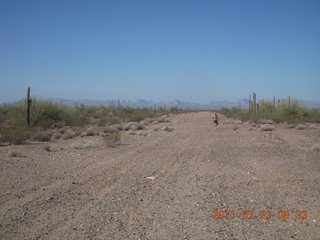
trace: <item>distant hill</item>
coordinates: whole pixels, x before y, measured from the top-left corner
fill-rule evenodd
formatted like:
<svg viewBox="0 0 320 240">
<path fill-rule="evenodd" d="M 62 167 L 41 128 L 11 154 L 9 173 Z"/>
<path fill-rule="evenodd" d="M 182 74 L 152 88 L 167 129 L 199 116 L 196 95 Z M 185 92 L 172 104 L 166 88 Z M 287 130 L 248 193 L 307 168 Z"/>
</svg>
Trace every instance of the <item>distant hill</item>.
<svg viewBox="0 0 320 240">
<path fill-rule="evenodd" d="M 137 107 L 141 108 L 145 107 L 148 108 L 157 106 L 158 107 L 166 107 L 166 108 L 174 106 L 181 108 L 190 109 L 218 109 L 222 107 L 236 107 L 247 108 L 248 103 L 248 99 L 242 99 L 237 102 L 227 101 L 212 101 L 206 104 L 193 103 L 181 101 L 177 99 L 170 101 L 162 101 L 158 102 L 150 100 L 138 99 L 136 100 L 120 100 L 120 105 L 123 106 Z M 105 100 L 107 101 L 95 100 L 84 99 L 78 100 L 72 100 L 57 98 L 53 98 L 49 99 L 55 102 L 73 106 L 74 105 L 78 105 L 82 104 L 88 106 L 111 105 L 117 105 L 118 100 Z"/>
<path fill-rule="evenodd" d="M 231 108 L 232 107 L 240 107 L 243 109 L 247 109 L 249 100 L 247 99 L 240 99 L 237 101 L 211 101 L 208 103 L 202 104 L 196 103 L 186 102 L 176 99 L 172 101 L 156 101 L 140 99 L 134 100 L 120 100 L 120 106 L 126 106 L 142 108 L 147 107 L 145 108 L 156 107 L 154 106 L 160 107 L 164 107 L 168 108 L 174 106 L 181 108 L 188 109 L 208 109 L 210 110 L 219 109 L 223 107 Z M 104 106 L 113 105 L 117 105 L 119 100 L 96 100 L 86 99 L 74 100 L 59 98 L 50 98 L 53 102 L 61 103 L 72 106 L 76 105 L 95 106 L 106 105 Z M 307 107 L 312 108 L 320 108 L 320 101 L 311 101 L 299 100 L 299 102 Z M 9 102 L 2 104 L 11 104 Z"/>
</svg>

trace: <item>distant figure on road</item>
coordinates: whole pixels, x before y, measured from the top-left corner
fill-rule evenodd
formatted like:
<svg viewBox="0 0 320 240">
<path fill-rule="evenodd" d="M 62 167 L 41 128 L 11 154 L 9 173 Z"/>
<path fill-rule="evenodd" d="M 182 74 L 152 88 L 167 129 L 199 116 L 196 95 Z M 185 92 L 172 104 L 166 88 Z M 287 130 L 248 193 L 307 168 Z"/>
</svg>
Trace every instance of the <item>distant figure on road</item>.
<svg viewBox="0 0 320 240">
<path fill-rule="evenodd" d="M 215 112 L 213 115 L 213 121 L 216 125 L 217 126 L 219 125 L 219 121 L 218 123 L 219 119 L 219 118 L 217 114 Z"/>
</svg>

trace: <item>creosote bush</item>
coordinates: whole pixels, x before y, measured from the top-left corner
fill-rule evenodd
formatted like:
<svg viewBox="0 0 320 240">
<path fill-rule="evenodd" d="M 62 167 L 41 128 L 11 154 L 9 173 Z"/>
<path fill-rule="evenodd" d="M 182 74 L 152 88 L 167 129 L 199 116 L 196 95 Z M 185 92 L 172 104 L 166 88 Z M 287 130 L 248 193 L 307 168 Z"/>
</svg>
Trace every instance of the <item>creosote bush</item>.
<svg viewBox="0 0 320 240">
<path fill-rule="evenodd" d="M 17 144 L 21 144 L 25 142 L 26 140 L 30 139 L 32 130 L 28 128 L 19 126 L 10 126 L 12 127 L 4 128 L 0 128 L 0 143 Z"/>
<path fill-rule="evenodd" d="M 116 147 L 116 145 L 120 143 L 121 137 L 120 132 L 108 132 L 102 137 L 104 142 L 107 147 Z"/>
<path fill-rule="evenodd" d="M 292 99 L 290 102 L 286 100 L 281 101 L 279 105 L 277 104 L 275 110 L 273 107 L 273 103 L 270 101 L 259 101 L 259 110 L 255 116 L 250 115 L 248 109 L 242 109 L 237 107 L 227 108 L 221 108 L 218 112 L 228 117 L 235 118 L 239 119 L 243 121 L 254 120 L 252 121 L 257 122 L 262 119 L 266 119 L 266 123 L 271 124 L 270 119 L 276 123 L 284 122 L 291 123 L 316 122 L 320 123 L 320 109 L 310 109 L 306 107 L 299 103 L 297 99 Z"/>
</svg>

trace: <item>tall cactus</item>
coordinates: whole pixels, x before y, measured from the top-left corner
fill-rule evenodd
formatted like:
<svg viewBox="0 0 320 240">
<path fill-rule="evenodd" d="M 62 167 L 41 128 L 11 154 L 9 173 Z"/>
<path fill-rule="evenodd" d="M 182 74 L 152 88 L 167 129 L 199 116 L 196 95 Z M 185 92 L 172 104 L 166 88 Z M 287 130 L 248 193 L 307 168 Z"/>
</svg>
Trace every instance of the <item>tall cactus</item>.
<svg viewBox="0 0 320 240">
<path fill-rule="evenodd" d="M 27 94 L 27 117 L 26 116 L 27 120 L 27 125 L 30 126 L 30 113 L 31 105 L 32 101 L 30 97 L 30 87 L 28 87 Z"/>
<path fill-rule="evenodd" d="M 276 99 L 274 95 L 273 102 L 273 111 L 277 110 L 276 109 Z"/>
<path fill-rule="evenodd" d="M 256 93 L 253 93 L 253 116 L 255 116 L 257 111 L 256 98 Z"/>
<path fill-rule="evenodd" d="M 250 105 L 252 105 L 251 98 L 251 94 L 249 94 L 249 115 L 251 115 L 251 110 L 252 106 Z"/>
</svg>

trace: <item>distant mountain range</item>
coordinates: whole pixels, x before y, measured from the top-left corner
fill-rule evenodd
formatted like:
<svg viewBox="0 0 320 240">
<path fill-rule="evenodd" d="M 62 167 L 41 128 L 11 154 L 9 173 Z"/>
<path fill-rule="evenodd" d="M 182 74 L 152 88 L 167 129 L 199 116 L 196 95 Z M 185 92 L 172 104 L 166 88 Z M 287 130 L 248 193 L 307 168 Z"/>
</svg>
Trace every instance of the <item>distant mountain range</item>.
<svg viewBox="0 0 320 240">
<path fill-rule="evenodd" d="M 147 107 L 145 108 L 156 107 L 166 107 L 166 108 L 174 106 L 181 108 L 190 109 L 218 109 L 224 107 L 235 107 L 248 108 L 249 99 L 241 99 L 235 102 L 231 101 L 212 101 L 205 104 L 193 103 L 181 101 L 177 99 L 173 101 L 161 101 L 159 102 L 150 100 L 138 99 L 136 100 L 120 100 L 120 105 L 123 106 L 137 107 L 142 108 Z M 77 100 L 71 100 L 59 98 L 51 98 L 51 100 L 55 102 L 73 106 L 82 104 L 86 106 L 113 105 L 118 105 L 118 100 L 108 100 L 104 101 L 100 100 L 91 100 L 87 99 Z M 299 100 L 299 102 L 306 106 L 310 108 L 320 108 L 320 101 L 307 101 Z"/>
</svg>

